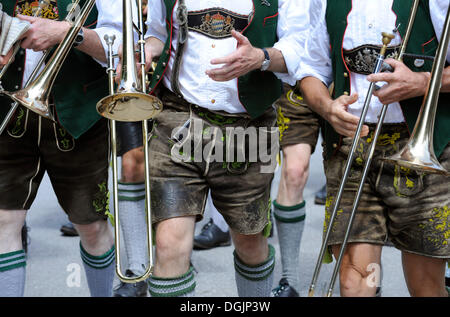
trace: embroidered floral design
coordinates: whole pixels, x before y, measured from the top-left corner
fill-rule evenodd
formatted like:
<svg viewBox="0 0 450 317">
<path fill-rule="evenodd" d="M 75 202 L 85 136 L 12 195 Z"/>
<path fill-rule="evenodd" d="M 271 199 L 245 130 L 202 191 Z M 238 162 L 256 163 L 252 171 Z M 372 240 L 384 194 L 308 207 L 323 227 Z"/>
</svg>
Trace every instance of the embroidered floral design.
<svg viewBox="0 0 450 317">
<path fill-rule="evenodd" d="M 324 228 L 324 233 L 326 232 L 331 219 L 331 212 L 330 207 L 333 207 L 334 197 L 335 196 L 328 196 L 326 199 L 325 205 L 325 209 Z M 338 217 L 343 213 L 343 209 L 342 208 L 338 210 L 333 225 L 332 231 L 335 231 L 336 227 L 338 223 Z"/>
<path fill-rule="evenodd" d="M 437 247 L 444 245 L 448 245 L 450 240 L 450 208 L 447 206 L 440 208 L 433 208 L 433 216 L 428 220 L 428 224 L 422 224 L 418 226 L 422 229 L 429 228 L 429 235 L 427 238 L 427 240 Z"/>
<path fill-rule="evenodd" d="M 110 194 L 107 185 L 106 181 L 99 184 L 98 183 L 99 191 L 95 194 L 93 202 L 93 206 L 96 212 L 101 213 L 102 213 L 108 217 L 112 225 L 114 226 L 115 222 L 114 215 L 110 213 L 109 204 Z"/>
<path fill-rule="evenodd" d="M 288 129 L 290 121 L 290 119 L 285 117 L 282 111 L 282 107 L 278 107 L 277 112 L 277 124 L 279 128 L 279 132 L 280 134 L 279 139 L 281 142 L 283 135 L 284 131 Z"/>
</svg>

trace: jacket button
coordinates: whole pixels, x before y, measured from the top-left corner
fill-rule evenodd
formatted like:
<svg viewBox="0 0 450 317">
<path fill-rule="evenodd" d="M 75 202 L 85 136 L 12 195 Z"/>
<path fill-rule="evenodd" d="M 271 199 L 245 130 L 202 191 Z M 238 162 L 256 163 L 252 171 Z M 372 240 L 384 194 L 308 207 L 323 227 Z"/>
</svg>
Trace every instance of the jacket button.
<svg viewBox="0 0 450 317">
<path fill-rule="evenodd" d="M 337 144 L 335 143 L 333 143 L 332 146 L 333 148 L 337 148 Z"/>
<path fill-rule="evenodd" d="M 347 72 L 345 72 L 344 71 L 343 76 L 347 78 L 349 76 Z"/>
</svg>

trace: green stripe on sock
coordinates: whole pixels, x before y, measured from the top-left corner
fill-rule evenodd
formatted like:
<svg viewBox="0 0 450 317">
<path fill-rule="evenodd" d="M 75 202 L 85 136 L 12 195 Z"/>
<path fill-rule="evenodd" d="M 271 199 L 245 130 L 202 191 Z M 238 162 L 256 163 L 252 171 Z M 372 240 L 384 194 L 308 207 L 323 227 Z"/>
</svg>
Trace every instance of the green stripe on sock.
<svg viewBox="0 0 450 317">
<path fill-rule="evenodd" d="M 23 250 L 17 250 L 19 251 L 14 251 L 9 253 L 1 254 L 0 255 L 0 259 L 3 258 L 5 258 L 20 254 L 25 254 L 25 251 Z"/>
<path fill-rule="evenodd" d="M 119 187 L 118 191 L 119 193 L 123 192 L 128 193 L 126 192 L 130 193 L 145 192 L 145 188 L 141 189 L 120 189 Z"/>
<path fill-rule="evenodd" d="M 291 218 L 287 218 L 281 217 L 275 213 L 274 214 L 274 218 L 282 222 L 287 223 L 292 223 L 304 221 L 306 217 L 306 215 L 304 215 L 297 217 Z"/>
<path fill-rule="evenodd" d="M 19 260 L 25 260 L 25 255 L 21 255 L 21 256 L 14 257 L 3 261 L 0 261 L 0 267 L 5 264 L 18 261 Z"/>
<path fill-rule="evenodd" d="M 91 267 L 95 269 L 102 269 L 109 266 L 114 261 L 115 257 L 115 248 L 114 246 L 108 251 L 104 254 L 100 256 L 96 256 L 89 254 L 82 246 L 80 241 L 80 254 L 82 259 L 84 263 Z"/>
<path fill-rule="evenodd" d="M 282 211 L 286 211 L 286 212 L 298 210 L 299 209 L 305 207 L 306 203 L 306 201 L 305 200 L 299 204 L 292 206 L 285 206 L 278 204 L 276 200 L 274 200 L 273 204 L 275 207 L 276 208 Z"/>
<path fill-rule="evenodd" d="M 158 289 L 165 289 L 176 288 L 183 285 L 183 284 L 187 284 L 193 280 L 194 279 L 194 275 L 192 274 L 191 276 L 186 279 L 174 284 L 164 284 L 166 285 L 158 284 L 154 284 L 150 278 L 148 283 L 150 287 Z M 176 280 L 177 279 L 174 279 L 174 283 Z"/>
<path fill-rule="evenodd" d="M 241 261 L 234 251 L 235 262 L 234 266 L 237 273 L 244 277 L 246 279 L 254 281 L 264 280 L 273 272 L 275 265 L 275 250 L 273 246 L 269 244 L 269 255 L 267 260 L 260 264 L 256 265 L 249 265 L 245 264 L 242 260 Z M 266 268 L 257 271 L 248 269 L 256 269 L 264 267 Z M 269 266 L 265 267 L 268 263 L 272 263 Z"/>
<path fill-rule="evenodd" d="M 138 196 L 134 197 L 125 196 L 119 195 L 118 198 L 119 200 L 124 201 L 139 201 L 145 199 L 145 195 Z"/>
<path fill-rule="evenodd" d="M 0 267 L 0 272 L 4 272 L 6 271 L 15 269 L 21 267 L 25 267 L 26 265 L 26 261 L 25 261 L 11 265 L 3 267 Z"/>
<path fill-rule="evenodd" d="M 119 186 L 120 185 L 125 185 L 123 186 L 130 185 L 141 185 L 145 186 L 144 182 L 126 182 L 118 181 Z"/>
<path fill-rule="evenodd" d="M 149 288 L 149 293 L 150 293 L 152 297 L 176 297 L 187 294 L 191 292 L 195 289 L 196 285 L 195 281 L 191 286 L 185 289 L 173 292 L 167 293 L 156 293 Z"/>
<path fill-rule="evenodd" d="M 151 277 L 153 280 L 164 281 L 169 281 L 182 279 L 186 277 L 193 272 L 194 268 L 191 265 L 187 272 L 182 275 L 178 276 L 180 277 L 170 278 L 165 278 L 153 276 Z"/>
</svg>

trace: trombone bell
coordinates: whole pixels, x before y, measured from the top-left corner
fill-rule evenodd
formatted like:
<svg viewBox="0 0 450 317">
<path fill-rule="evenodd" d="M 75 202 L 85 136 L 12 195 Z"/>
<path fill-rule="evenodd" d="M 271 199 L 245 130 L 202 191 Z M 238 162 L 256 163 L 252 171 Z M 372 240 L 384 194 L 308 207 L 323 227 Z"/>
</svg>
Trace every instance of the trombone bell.
<svg viewBox="0 0 450 317">
<path fill-rule="evenodd" d="M 97 103 L 97 110 L 100 115 L 111 120 L 131 122 L 141 121 L 151 119 L 160 113 L 163 107 L 162 102 L 154 96 L 138 92 L 128 92 L 120 93 L 119 93 L 105 97 Z"/>
<path fill-rule="evenodd" d="M 442 166 L 437 159 L 432 148 L 422 143 L 418 144 L 414 144 L 409 142 L 401 151 L 394 155 L 390 157 L 381 159 L 383 160 L 400 166 L 427 173 L 439 174 L 447 176 L 450 176 L 450 173 L 444 168 Z"/>
<path fill-rule="evenodd" d="M 32 86 L 31 89 L 27 88 L 14 92 L 1 92 L 5 95 L 34 112 L 44 117 L 53 121 L 56 121 L 52 113 L 51 113 L 47 98 L 44 91 L 44 95 L 40 88 L 34 90 Z"/>
</svg>

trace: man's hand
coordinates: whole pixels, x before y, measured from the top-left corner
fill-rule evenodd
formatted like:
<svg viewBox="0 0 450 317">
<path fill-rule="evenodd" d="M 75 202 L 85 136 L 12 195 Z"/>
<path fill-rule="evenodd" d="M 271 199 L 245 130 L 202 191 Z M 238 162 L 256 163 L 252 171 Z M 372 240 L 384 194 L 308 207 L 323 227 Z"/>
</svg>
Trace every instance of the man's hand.
<svg viewBox="0 0 450 317">
<path fill-rule="evenodd" d="M 355 135 L 359 121 L 359 117 L 353 115 L 348 112 L 348 105 L 355 103 L 358 99 L 358 94 L 353 94 L 350 96 L 346 96 L 344 95 L 334 100 L 332 100 L 325 106 L 324 111 L 321 115 L 329 122 L 338 133 L 344 136 L 351 137 Z M 361 136 L 365 136 L 368 134 L 369 130 L 368 126 L 364 125 L 361 132 Z"/>
<path fill-rule="evenodd" d="M 31 23 L 31 28 L 22 36 L 23 40 L 20 46 L 25 49 L 31 49 L 35 51 L 41 51 L 46 50 L 58 44 L 63 40 L 67 33 L 70 28 L 70 24 L 65 21 L 56 21 L 48 19 L 27 16 L 21 15 L 16 16 L 22 20 L 27 21 Z"/>
<path fill-rule="evenodd" d="M 390 73 L 383 73 L 371 74 L 366 78 L 371 82 L 388 82 L 382 88 L 374 92 L 374 95 L 378 97 L 381 103 L 385 104 L 389 104 L 411 98 L 424 95 L 430 78 L 430 74 L 421 72 L 413 72 L 405 65 L 403 63 L 393 59 L 387 59 L 386 62 L 394 68 L 394 72 Z"/>
<path fill-rule="evenodd" d="M 231 34 L 236 39 L 238 43 L 236 51 L 224 57 L 211 60 L 211 65 L 224 64 L 222 67 L 214 69 L 207 70 L 206 73 L 210 78 L 216 81 L 228 81 L 241 76 L 253 70 L 260 68 L 262 63 L 264 60 L 264 53 L 261 49 L 253 47 L 247 38 L 239 32 L 232 30 Z"/>
<path fill-rule="evenodd" d="M 122 69 L 123 61 L 123 47 L 121 43 L 118 50 L 119 62 L 116 69 L 116 75 L 115 79 L 116 83 L 119 83 L 121 78 Z M 145 71 L 148 72 L 151 66 L 153 57 L 151 47 L 146 42 L 145 49 Z M 135 53 L 135 58 L 137 70 L 139 76 L 141 73 L 141 65 L 139 64 L 140 60 L 140 58 L 139 53 Z"/>
<path fill-rule="evenodd" d="M 2 56 L 0 56 L 0 65 L 1 67 L 5 66 L 12 57 L 14 47 L 14 45 L 7 54 L 8 55 Z M 14 60 L 10 61 L 13 62 L 13 61 Z"/>
</svg>

